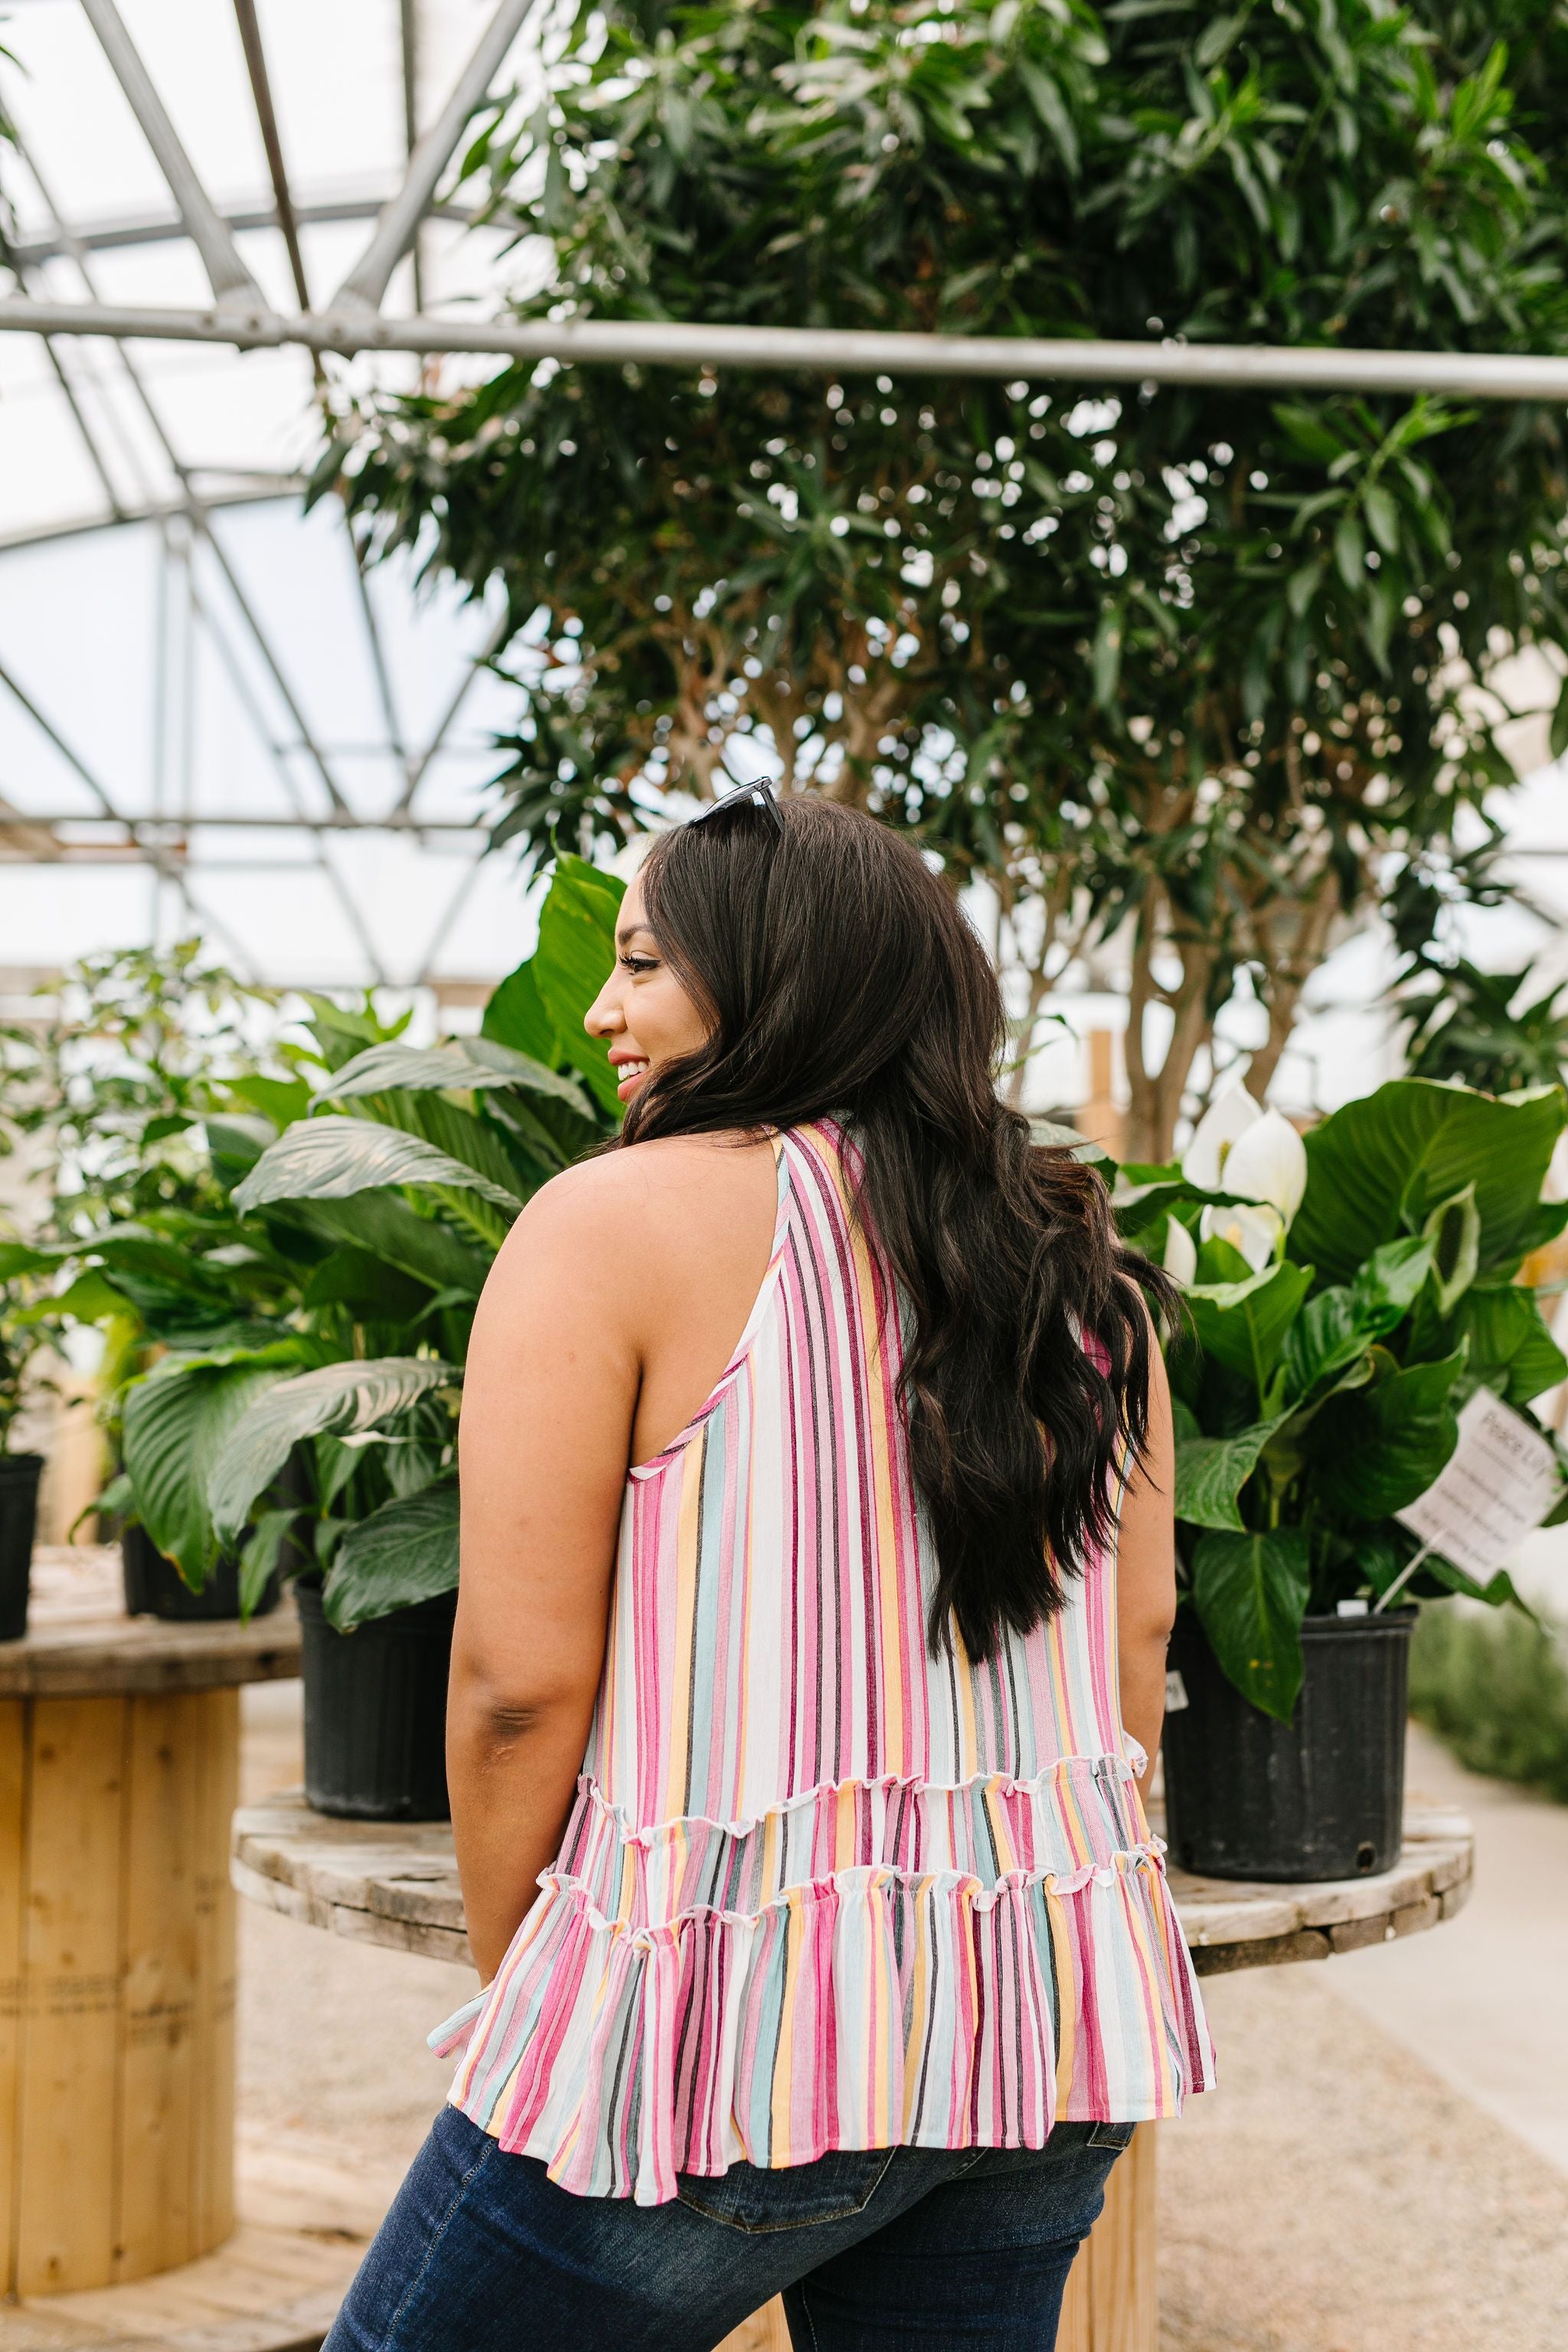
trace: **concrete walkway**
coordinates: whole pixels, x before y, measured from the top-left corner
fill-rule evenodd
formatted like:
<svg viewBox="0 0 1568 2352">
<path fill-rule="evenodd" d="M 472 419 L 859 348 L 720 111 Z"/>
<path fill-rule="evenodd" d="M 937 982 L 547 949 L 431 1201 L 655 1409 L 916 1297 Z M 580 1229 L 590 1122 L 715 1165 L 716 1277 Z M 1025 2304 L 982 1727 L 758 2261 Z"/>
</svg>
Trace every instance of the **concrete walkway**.
<svg viewBox="0 0 1568 2352">
<path fill-rule="evenodd" d="M 1474 1894 L 1461 1916 L 1436 1932 L 1338 1958 L 1326 1974 L 1331 1991 L 1568 2175 L 1568 1806 L 1464 1771 L 1437 1742 L 1417 1727 L 1412 1730 L 1407 1769 L 1412 1794 L 1466 1811 L 1475 1824 L 1479 1850 Z"/>
<path fill-rule="evenodd" d="M 1416 1734 L 1411 1786 L 1471 1811 L 1479 1834 L 1478 1890 L 1466 1915 L 1427 1936 L 1321 1963 L 1209 1980 L 1208 1993 L 1220 2060 L 1220 2089 L 1160 2131 L 1162 2352 L 1559 2352 L 1568 2340 L 1568 2005 L 1561 1990 L 1568 1906 L 1568 1811 L 1472 1779 Z M 241 1904 L 240 2164 L 243 2203 L 255 2216 L 352 2241 L 372 2232 L 445 2093 L 448 2069 L 424 2048 L 423 2034 L 473 1989 L 468 1971 L 341 1940 Z M 299 1685 L 279 1685 L 246 1693 L 245 1793 L 256 1797 L 300 1780 Z"/>
</svg>

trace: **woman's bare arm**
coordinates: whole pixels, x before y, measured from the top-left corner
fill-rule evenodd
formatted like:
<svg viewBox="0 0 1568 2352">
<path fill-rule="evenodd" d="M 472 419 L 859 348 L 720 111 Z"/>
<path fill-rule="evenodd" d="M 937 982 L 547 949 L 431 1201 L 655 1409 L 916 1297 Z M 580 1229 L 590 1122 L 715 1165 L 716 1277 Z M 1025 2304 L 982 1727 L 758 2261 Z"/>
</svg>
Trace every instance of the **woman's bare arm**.
<svg viewBox="0 0 1568 2352">
<path fill-rule="evenodd" d="M 1126 1731 L 1144 1748 L 1152 1768 L 1163 1725 L 1167 1648 L 1176 1610 L 1173 1507 L 1174 1459 L 1170 1396 L 1163 1361 L 1152 1328 L 1148 1426 L 1144 1456 L 1131 1475 L 1122 1507 L 1118 1540 L 1118 1634 L 1121 1715 Z"/>
<path fill-rule="evenodd" d="M 612 1570 L 641 1367 L 625 1307 L 626 1259 L 617 1242 L 618 1171 L 605 1160 L 558 1179 L 531 1202 L 503 1247 L 480 1300 L 468 1354 L 461 1423 L 462 1565 L 448 1701 L 447 1754 L 453 1825 L 470 1945 L 483 1982 L 491 1979 L 536 1893 L 537 1875 L 554 1859 L 574 1793 L 602 1668 Z"/>
</svg>

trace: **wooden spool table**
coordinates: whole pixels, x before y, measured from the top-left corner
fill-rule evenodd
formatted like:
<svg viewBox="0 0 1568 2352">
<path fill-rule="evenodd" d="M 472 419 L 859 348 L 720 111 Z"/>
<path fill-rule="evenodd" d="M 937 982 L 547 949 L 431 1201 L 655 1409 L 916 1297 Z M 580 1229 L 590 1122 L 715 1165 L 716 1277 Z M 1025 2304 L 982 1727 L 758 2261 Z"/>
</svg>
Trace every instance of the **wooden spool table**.
<svg viewBox="0 0 1568 2352">
<path fill-rule="evenodd" d="M 121 1602 L 117 1553 L 64 1549 L 35 1559 L 29 1633 L 0 1648 L 0 2273 L 8 2299 L 110 2287 L 194 2261 L 234 2231 L 235 1907 L 228 1871 L 230 1823 L 237 1798 L 240 1684 L 298 1675 L 300 1641 L 291 1602 L 250 1623 L 127 1619 Z M 0 2320 L 0 2343 L 11 2344 L 16 2329 Z"/>
<path fill-rule="evenodd" d="M 382 1825 L 328 1820 L 291 1794 L 235 1815 L 232 1873 L 239 1892 L 279 1912 L 342 1937 L 471 1965 L 450 1831 L 446 1824 Z M 1199 1975 L 1322 1958 L 1426 1929 L 1453 1916 L 1468 1895 L 1474 1840 L 1462 1815 L 1412 1809 L 1406 1813 L 1403 1851 L 1394 1869 L 1377 1877 L 1300 1886 L 1205 1881 L 1172 1870 L 1171 1884 Z M 1073 2269 L 1064 2309 L 1058 2352 L 1156 2352 L 1154 2134 L 1143 2127 L 1112 2173 L 1103 2213 Z M 773 2304 L 721 2347 L 721 2352 L 789 2352 L 781 2305 Z"/>
</svg>

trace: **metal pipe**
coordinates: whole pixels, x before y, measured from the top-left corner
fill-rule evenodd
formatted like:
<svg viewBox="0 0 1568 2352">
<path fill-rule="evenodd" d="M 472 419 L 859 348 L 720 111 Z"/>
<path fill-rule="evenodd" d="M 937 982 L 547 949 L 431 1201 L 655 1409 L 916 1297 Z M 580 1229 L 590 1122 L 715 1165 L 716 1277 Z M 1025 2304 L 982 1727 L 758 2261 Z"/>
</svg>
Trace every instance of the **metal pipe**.
<svg viewBox="0 0 1568 2352">
<path fill-rule="evenodd" d="M 294 346 L 329 352 L 494 353 L 527 362 L 551 358 L 568 364 L 723 365 L 839 374 L 875 373 L 1215 386 L 1236 390 L 1343 390 L 1568 403 L 1568 358 L 1531 355 L 988 337 L 606 320 L 473 322 L 425 316 L 400 319 L 338 312 L 291 316 L 265 310 L 183 310 L 0 299 L 0 331 L 225 344 L 245 349 Z"/>
<path fill-rule="evenodd" d="M 276 206 L 277 221 L 288 252 L 296 293 L 302 310 L 310 310 L 310 298 L 299 237 L 297 218 L 288 182 L 255 0 L 234 0 L 258 125 L 261 132 Z"/>
<path fill-rule="evenodd" d="M 405 166 L 413 158 L 418 141 L 419 32 L 417 0 L 399 0 L 401 75 L 404 107 L 405 149 Z M 421 224 L 416 222 L 410 240 L 415 310 L 423 310 L 425 300 L 420 230 Z"/>
<path fill-rule="evenodd" d="M 530 11 L 534 0 L 500 0 L 439 116 L 416 145 L 401 190 L 384 207 L 366 250 L 334 297 L 334 304 L 349 310 L 378 311 L 392 273 L 414 236 L 443 172 Z"/>
<path fill-rule="evenodd" d="M 171 190 L 184 227 L 199 253 L 220 307 L 229 302 L 263 303 L 265 298 L 239 257 L 234 242 L 190 161 L 113 0 L 81 0 L 83 7 Z"/>
<path fill-rule="evenodd" d="M 15 243 L 9 249 L 13 259 L 29 268 L 80 248 L 90 253 L 128 248 L 183 239 L 188 234 L 184 221 L 172 215 L 78 225 L 68 245 L 60 236 L 41 232 Z M 294 204 L 294 218 L 300 227 L 374 222 L 385 199 L 379 194 Z M 219 207 L 219 216 L 231 234 L 271 229 L 276 224 L 276 206 Z M 472 210 L 458 204 L 439 203 L 428 206 L 426 218 L 453 221 L 466 227 L 473 225 Z M 508 214 L 499 214 L 490 224 L 500 228 L 520 229 L 523 225 Z"/>
<path fill-rule="evenodd" d="M 144 832 L 155 826 L 166 829 L 300 832 L 320 836 L 376 832 L 415 836 L 433 833 L 468 837 L 488 832 L 489 821 L 480 817 L 403 819 L 394 812 L 376 817 L 353 814 L 334 818 L 259 813 L 195 811 L 184 818 L 140 816 L 134 819 L 119 814 L 85 814 L 81 812 L 58 809 L 43 813 L 28 810 L 16 813 L 17 820 L 31 825 L 56 826 L 140 825 Z M 0 684 L 7 682 L 0 672 Z"/>
</svg>

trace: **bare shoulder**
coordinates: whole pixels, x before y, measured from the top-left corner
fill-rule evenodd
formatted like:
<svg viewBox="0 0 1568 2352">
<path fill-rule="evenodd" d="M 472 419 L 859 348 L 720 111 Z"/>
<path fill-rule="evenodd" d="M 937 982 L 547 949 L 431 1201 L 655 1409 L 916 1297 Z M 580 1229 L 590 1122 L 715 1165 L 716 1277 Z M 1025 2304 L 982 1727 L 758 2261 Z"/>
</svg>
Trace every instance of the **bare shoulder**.
<svg viewBox="0 0 1568 2352">
<path fill-rule="evenodd" d="M 496 1263 L 499 1276 L 563 1255 L 578 1279 L 591 1283 L 596 1271 L 606 1283 L 625 1287 L 628 1265 L 635 1264 L 646 1277 L 664 1260 L 683 1258 L 703 1233 L 738 1214 L 744 1220 L 748 1202 L 760 1198 L 764 1181 L 771 1192 L 772 1146 L 731 1134 L 663 1138 L 609 1151 L 564 1171 L 539 1190 L 519 1216 Z"/>
</svg>

